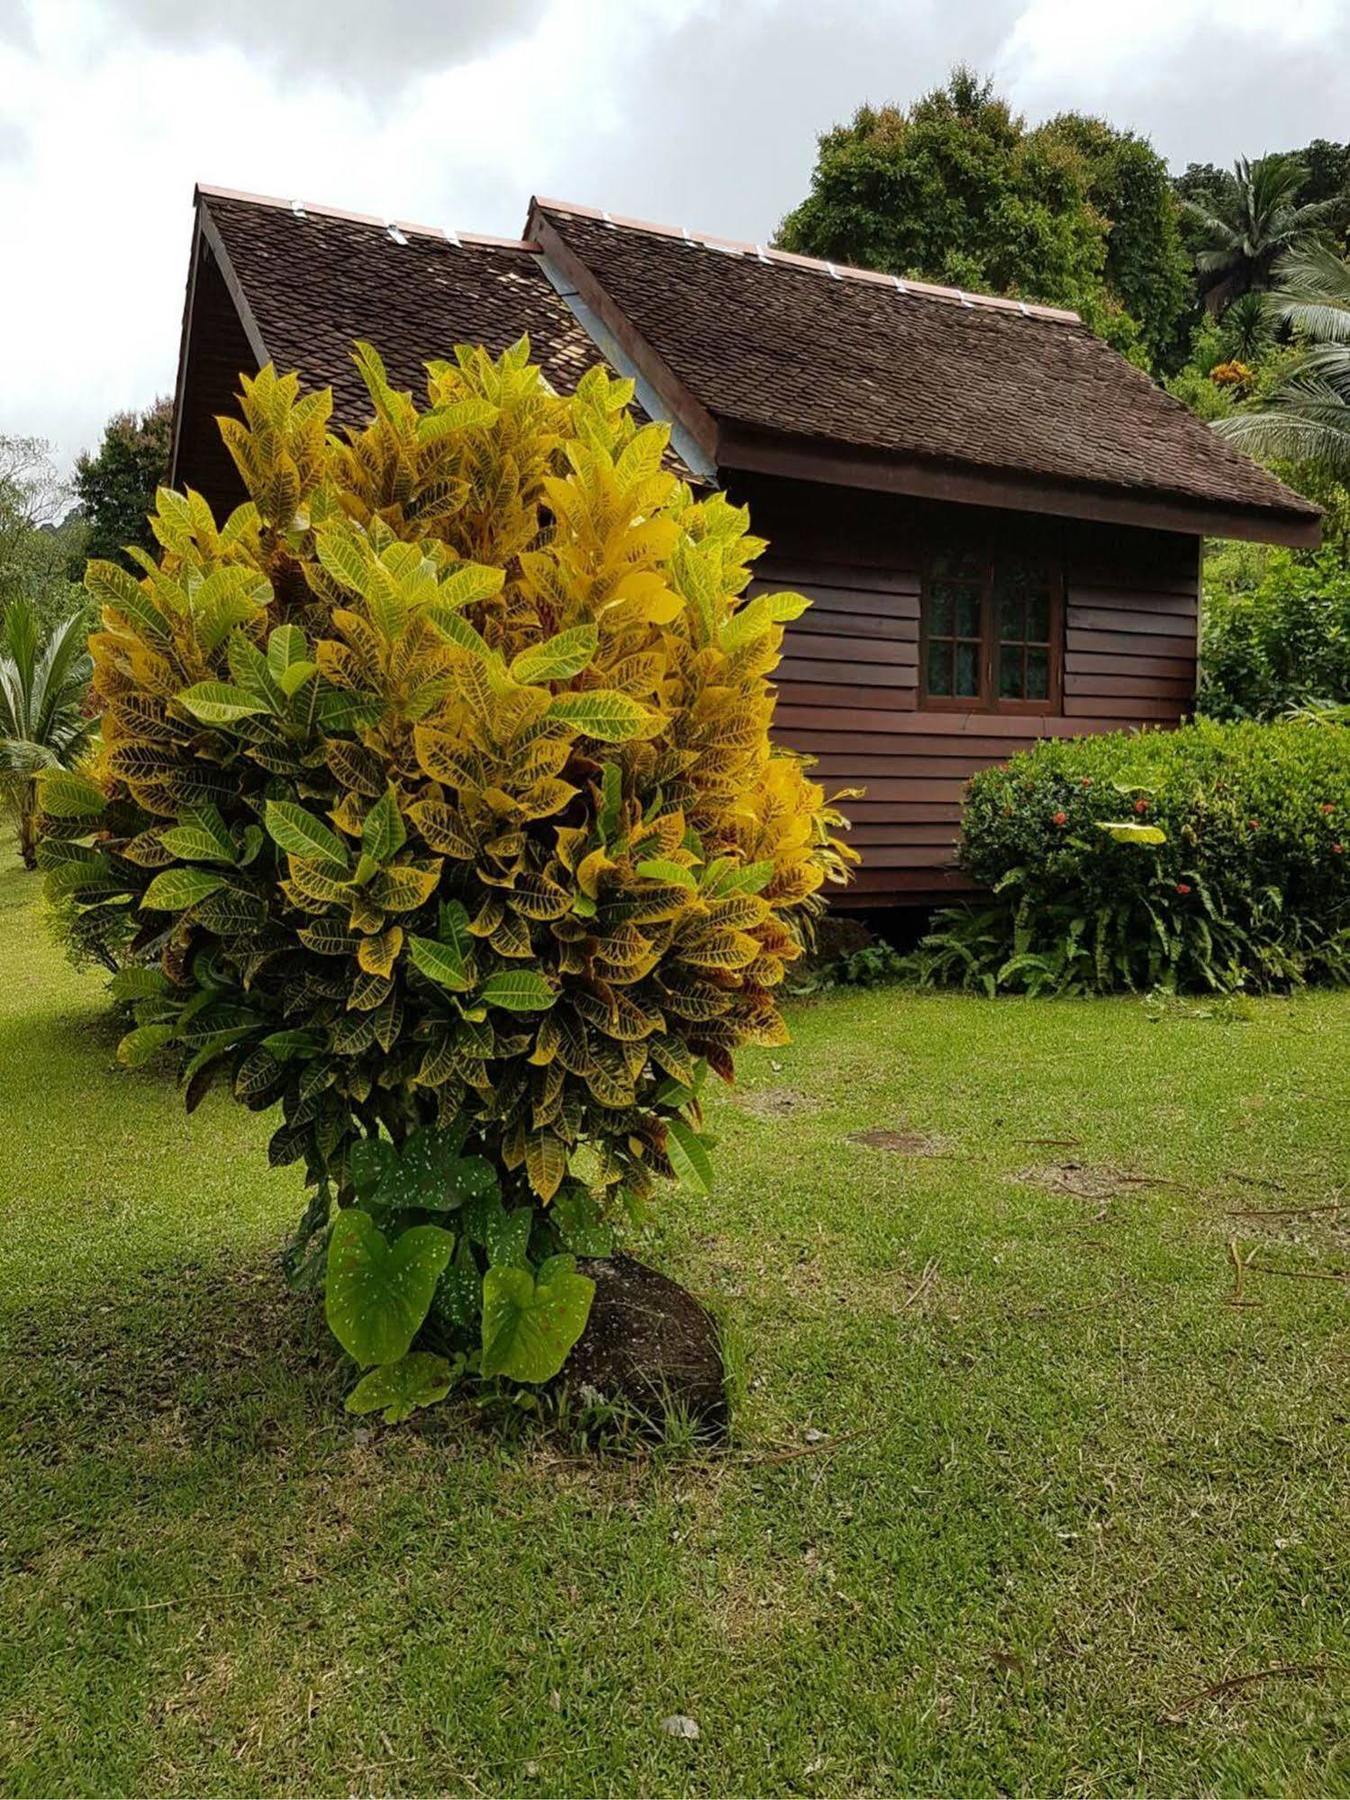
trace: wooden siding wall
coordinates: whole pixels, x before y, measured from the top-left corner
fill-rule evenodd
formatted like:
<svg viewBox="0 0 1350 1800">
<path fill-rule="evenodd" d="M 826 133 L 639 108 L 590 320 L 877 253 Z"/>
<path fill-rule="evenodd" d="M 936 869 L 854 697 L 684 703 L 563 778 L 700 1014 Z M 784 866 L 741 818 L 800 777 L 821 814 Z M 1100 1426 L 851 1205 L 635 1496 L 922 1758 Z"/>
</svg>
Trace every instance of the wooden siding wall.
<svg viewBox="0 0 1350 1800">
<path fill-rule="evenodd" d="M 178 452 L 173 477 L 176 486 L 197 488 L 210 503 L 219 521 L 247 497 L 243 483 L 222 440 L 216 420 L 220 414 L 239 415 L 238 397 L 241 372 L 253 372 L 258 364 L 216 261 L 204 240 L 199 240 L 186 381 L 179 399 Z"/>
<path fill-rule="evenodd" d="M 771 540 L 754 587 L 788 586 L 809 594 L 815 604 L 788 632 L 778 676 L 777 732 L 784 742 L 816 756 L 826 786 L 864 785 L 867 796 L 846 806 L 863 864 L 843 905 L 868 906 L 928 898 L 969 886 L 953 866 L 964 784 L 972 773 L 1008 756 L 1038 736 L 1068 736 L 1138 725 L 1174 725 L 1189 711 L 1195 687 L 1199 540 L 1188 536 L 863 494 L 851 490 L 734 476 L 727 479 L 734 498 L 750 503 L 754 530 Z M 1037 549 L 1060 560 L 1065 580 L 1064 711 L 1052 716 L 926 711 L 918 706 L 919 573 L 928 548 L 943 541 Z"/>
</svg>

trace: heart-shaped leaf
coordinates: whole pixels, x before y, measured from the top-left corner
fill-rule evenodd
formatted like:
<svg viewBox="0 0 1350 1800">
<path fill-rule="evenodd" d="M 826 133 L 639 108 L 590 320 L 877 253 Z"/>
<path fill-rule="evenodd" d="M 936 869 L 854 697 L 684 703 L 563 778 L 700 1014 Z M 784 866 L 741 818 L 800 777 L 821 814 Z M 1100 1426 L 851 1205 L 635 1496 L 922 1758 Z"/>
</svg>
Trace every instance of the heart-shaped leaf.
<svg viewBox="0 0 1350 1800">
<path fill-rule="evenodd" d="M 386 1365 L 374 1368 L 361 1379 L 344 1404 L 348 1412 L 358 1414 L 383 1409 L 385 1423 L 396 1424 L 410 1416 L 416 1409 L 436 1403 L 446 1396 L 455 1379 L 455 1371 L 445 1357 L 425 1352 L 414 1352 Z"/>
<path fill-rule="evenodd" d="M 410 1134 L 396 1154 L 386 1158 L 371 1203 L 382 1208 L 396 1209 L 419 1208 L 438 1211 L 451 1210 L 473 1200 L 497 1195 L 497 1179 L 490 1163 L 481 1156 L 462 1157 L 459 1149 L 464 1134 L 455 1128 L 422 1127 Z"/>
<path fill-rule="evenodd" d="M 454 1235 L 434 1225 L 420 1225 L 403 1232 L 391 1246 L 367 1213 L 358 1208 L 345 1208 L 335 1219 L 329 1245 L 325 1301 L 326 1318 L 339 1341 L 361 1366 L 392 1363 L 405 1355 L 429 1308 L 436 1285 L 453 1252 Z"/>
<path fill-rule="evenodd" d="M 542 1265 L 536 1278 L 527 1269 L 511 1266 L 490 1267 L 483 1280 L 482 1371 L 485 1377 L 502 1373 L 517 1381 L 543 1383 L 557 1373 L 585 1327 L 595 1290 L 594 1282 L 576 1272 L 572 1256 L 558 1256 Z"/>
</svg>

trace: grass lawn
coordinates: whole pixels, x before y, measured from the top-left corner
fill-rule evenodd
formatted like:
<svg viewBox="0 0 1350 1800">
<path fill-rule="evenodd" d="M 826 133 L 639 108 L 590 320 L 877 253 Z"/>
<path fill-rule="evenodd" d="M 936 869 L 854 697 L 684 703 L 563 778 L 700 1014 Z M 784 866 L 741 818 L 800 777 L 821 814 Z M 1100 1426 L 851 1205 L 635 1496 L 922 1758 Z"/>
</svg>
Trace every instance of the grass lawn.
<svg viewBox="0 0 1350 1800">
<path fill-rule="evenodd" d="M 213 1095 L 191 1121 L 164 1074 L 119 1072 L 100 980 L 71 971 L 43 934 L 36 880 L 3 863 L 0 890 L 0 1789 L 6 1793 L 988 1793 L 1348 1794 L 1347 1287 L 1350 1252 L 1336 1212 L 1234 1217 L 1234 1210 L 1331 1206 L 1350 1166 L 1350 995 L 1149 1017 L 1140 1002 L 984 1002 L 890 991 L 835 996 L 794 1011 L 795 1046 L 746 1056 L 742 1087 L 713 1101 L 722 1185 L 712 1201 L 675 1197 L 647 1257 L 719 1302 L 743 1346 L 747 1391 L 734 1448 L 718 1457 L 588 1457 L 534 1429 L 510 1436 L 449 1405 L 395 1430 L 348 1418 L 322 1319 L 283 1291 L 273 1257 L 300 1205 L 298 1174 L 265 1168 L 266 1122 Z M 1256 1262 L 1236 1308 L 1227 1244 L 1235 1235 Z M 877 1127 L 908 1134 L 898 1151 L 849 1141 Z M 697 1742 L 662 1732 L 671 1713 L 698 1721 Z"/>
</svg>

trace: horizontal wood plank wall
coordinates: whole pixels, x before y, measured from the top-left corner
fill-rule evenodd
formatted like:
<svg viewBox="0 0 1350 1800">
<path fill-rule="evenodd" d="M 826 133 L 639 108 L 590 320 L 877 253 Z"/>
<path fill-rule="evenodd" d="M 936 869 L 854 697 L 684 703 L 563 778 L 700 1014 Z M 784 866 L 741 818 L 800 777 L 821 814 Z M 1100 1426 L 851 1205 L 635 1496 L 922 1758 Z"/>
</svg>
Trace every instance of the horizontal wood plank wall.
<svg viewBox="0 0 1350 1800">
<path fill-rule="evenodd" d="M 846 803 L 863 864 L 842 905 L 873 906 L 969 890 L 970 883 L 953 867 L 964 786 L 970 776 L 1039 738 L 1176 724 L 1189 712 L 1195 688 L 1199 539 L 1171 534 L 911 501 L 831 487 L 728 477 L 733 498 L 750 503 L 753 530 L 771 540 L 751 592 L 783 586 L 807 593 L 814 604 L 787 632 L 779 671 L 775 735 L 818 759 L 818 774 L 828 787 L 863 786 L 866 797 Z M 950 541 L 1042 549 L 1062 562 L 1065 584 L 1063 709 L 1053 717 L 924 711 L 918 704 L 919 595 L 922 561 L 933 542 Z"/>
</svg>

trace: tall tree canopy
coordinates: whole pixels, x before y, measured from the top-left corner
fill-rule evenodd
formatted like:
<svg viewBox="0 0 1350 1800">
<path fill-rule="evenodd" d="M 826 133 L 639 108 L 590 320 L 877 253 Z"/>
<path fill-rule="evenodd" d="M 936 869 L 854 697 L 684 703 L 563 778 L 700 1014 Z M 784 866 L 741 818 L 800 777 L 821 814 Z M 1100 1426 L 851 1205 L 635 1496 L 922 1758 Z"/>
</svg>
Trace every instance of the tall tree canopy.
<svg viewBox="0 0 1350 1800">
<path fill-rule="evenodd" d="M 98 452 L 78 458 L 74 484 L 89 527 L 88 556 L 124 562 L 123 552 L 126 546 L 138 545 L 149 550 L 156 548 L 148 533 L 147 516 L 154 506 L 156 491 L 166 478 L 171 445 L 172 403 L 161 397 L 142 413 L 118 413 L 109 420 Z"/>
<path fill-rule="evenodd" d="M 906 109 L 865 107 L 821 138 L 810 194 L 782 221 L 777 242 L 790 251 L 1077 308 L 1098 330 L 1125 349 L 1140 341 L 1154 358 L 1171 343 L 1186 296 L 1185 262 L 1179 243 L 1176 208 L 1163 163 L 1146 142 L 1097 120 L 1068 114 L 1030 131 L 988 82 L 959 67 L 946 83 Z"/>
<path fill-rule="evenodd" d="M 1104 279 L 1109 292 L 1139 325 L 1143 341 L 1155 366 L 1175 365 L 1184 353 L 1180 327 L 1192 295 L 1191 263 L 1181 236 L 1180 209 L 1165 162 L 1148 141 L 1129 131 L 1120 131 L 1099 118 L 1067 112 L 1049 121 L 1036 135 L 1066 144 L 1081 156 L 1087 175 L 1089 200 L 1107 224 Z"/>
</svg>

